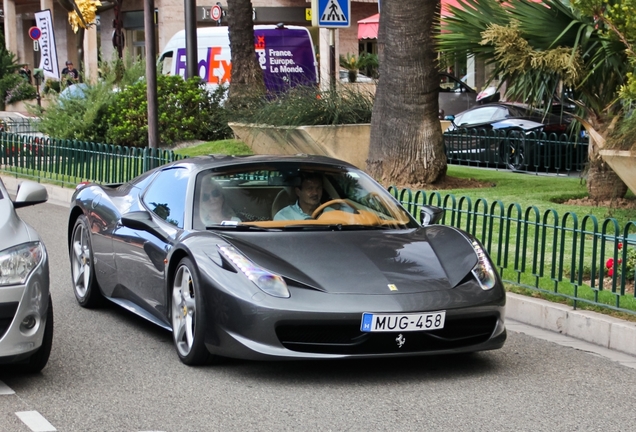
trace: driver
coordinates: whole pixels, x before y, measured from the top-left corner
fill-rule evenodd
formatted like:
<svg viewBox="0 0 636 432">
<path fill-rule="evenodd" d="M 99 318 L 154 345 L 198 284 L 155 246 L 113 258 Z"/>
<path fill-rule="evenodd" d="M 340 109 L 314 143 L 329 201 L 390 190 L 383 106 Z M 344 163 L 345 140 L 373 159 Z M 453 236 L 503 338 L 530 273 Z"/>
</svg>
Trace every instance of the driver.
<svg viewBox="0 0 636 432">
<path fill-rule="evenodd" d="M 323 191 L 323 180 L 321 175 L 316 173 L 309 172 L 307 173 L 301 173 L 300 181 L 300 185 L 294 188 L 298 199 L 296 203 L 283 208 L 274 215 L 274 220 L 301 220 L 312 219 L 312 215 L 321 203 Z"/>
</svg>

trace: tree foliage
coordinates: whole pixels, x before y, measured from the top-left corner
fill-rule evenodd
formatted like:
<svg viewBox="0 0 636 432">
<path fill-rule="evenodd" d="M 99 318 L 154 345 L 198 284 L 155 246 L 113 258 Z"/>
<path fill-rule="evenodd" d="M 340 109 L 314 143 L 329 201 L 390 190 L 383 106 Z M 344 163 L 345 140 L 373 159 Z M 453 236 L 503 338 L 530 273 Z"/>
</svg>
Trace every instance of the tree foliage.
<svg viewBox="0 0 636 432">
<path fill-rule="evenodd" d="M 439 36 L 439 50 L 449 53 L 473 53 L 494 66 L 494 75 L 509 83 L 507 94 L 508 99 L 521 100 L 537 106 L 547 105 L 559 91 L 562 81 L 571 84 L 582 103 L 596 117 L 606 114 L 613 115 L 621 109 L 616 103 L 619 89 L 625 82 L 628 71 L 628 64 L 624 45 L 615 37 L 610 38 L 592 17 L 572 8 L 567 1 L 545 0 L 539 3 L 528 0 L 520 0 L 503 7 L 498 0 L 459 0 L 460 8 L 450 7 L 453 15 L 446 18 Z M 513 48 L 506 39 L 489 37 L 497 27 L 516 31 L 515 41 L 526 45 L 525 49 Z M 525 66 L 509 68 L 509 64 Z"/>
<path fill-rule="evenodd" d="M 157 78 L 159 136 L 163 145 L 171 145 L 177 142 L 197 139 L 206 140 L 224 139 L 231 135 L 221 103 L 225 96 L 226 88 L 219 86 L 214 93 L 209 93 L 204 84 L 198 76 L 185 80 L 179 76 L 160 75 Z M 142 147 L 148 146 L 147 93 L 145 80 L 141 80 L 116 94 L 114 101 L 108 108 L 108 121 L 109 127 L 106 137 L 108 142 L 119 145 Z"/>
<path fill-rule="evenodd" d="M 600 191 L 615 197 L 622 196 L 626 189 L 619 179 L 612 187 L 596 187 L 614 182 L 611 171 L 601 161 L 599 151 L 609 133 L 614 130 L 618 119 L 625 115 L 625 105 L 620 98 L 631 88 L 630 78 L 633 74 L 634 64 L 630 62 L 630 39 L 634 18 L 624 17 L 623 8 L 633 6 L 633 0 L 574 0 L 574 5 L 566 0 L 543 0 L 539 2 L 523 0 L 502 4 L 497 0 L 459 0 L 459 7 L 450 7 L 453 16 L 447 17 L 439 35 L 440 50 L 458 54 L 474 53 L 495 67 L 494 75 L 508 84 L 506 95 L 508 99 L 518 100 L 537 106 L 550 107 L 556 95 L 564 99 L 563 83 L 570 91 L 569 96 L 577 100 L 579 118 L 590 134 L 590 167 L 588 175 L 588 192 L 593 199 L 605 198 Z M 502 37 L 506 30 L 509 37 Z"/>
<path fill-rule="evenodd" d="M 51 95 L 53 101 L 47 109 L 37 112 L 41 119 L 39 125 L 41 131 L 55 138 L 107 143 L 128 146 L 144 147 L 148 145 L 147 124 L 147 102 L 146 81 L 143 77 L 145 68 L 143 62 L 134 62 L 130 58 L 122 59 L 115 58 L 111 63 L 101 65 L 104 79 L 92 84 L 82 83 L 66 95 Z M 209 92 L 197 76 L 185 82 L 182 77 L 158 75 L 158 96 L 159 134 L 163 145 L 170 145 L 180 141 L 198 139 L 207 140 L 228 138 L 232 132 L 227 125 L 226 112 L 220 104 L 225 96 L 226 88 L 220 86 L 214 94 Z"/>
</svg>

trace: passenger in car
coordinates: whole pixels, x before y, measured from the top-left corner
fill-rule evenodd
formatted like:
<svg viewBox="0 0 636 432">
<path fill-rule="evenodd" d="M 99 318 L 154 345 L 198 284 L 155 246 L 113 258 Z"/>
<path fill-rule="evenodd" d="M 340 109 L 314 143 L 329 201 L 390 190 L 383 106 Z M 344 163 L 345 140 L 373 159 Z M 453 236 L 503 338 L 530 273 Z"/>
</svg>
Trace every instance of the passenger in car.
<svg viewBox="0 0 636 432">
<path fill-rule="evenodd" d="M 222 187 L 215 181 L 210 176 L 202 180 L 199 209 L 201 219 L 206 226 L 229 221 L 239 222 L 241 221 L 236 215 L 230 206 L 226 202 Z"/>
</svg>

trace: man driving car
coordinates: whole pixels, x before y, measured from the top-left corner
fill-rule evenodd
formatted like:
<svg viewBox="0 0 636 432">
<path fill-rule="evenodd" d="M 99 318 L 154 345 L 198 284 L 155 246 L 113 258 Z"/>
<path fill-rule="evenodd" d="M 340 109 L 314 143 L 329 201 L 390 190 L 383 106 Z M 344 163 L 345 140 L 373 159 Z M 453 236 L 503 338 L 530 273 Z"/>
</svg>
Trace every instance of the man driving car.
<svg viewBox="0 0 636 432">
<path fill-rule="evenodd" d="M 276 213 L 273 220 L 299 220 L 312 219 L 312 215 L 321 203 L 322 195 L 323 191 L 322 178 L 319 174 L 309 172 L 301 174 L 300 185 L 295 187 L 294 189 L 298 199 L 296 203 L 285 207 Z"/>
</svg>

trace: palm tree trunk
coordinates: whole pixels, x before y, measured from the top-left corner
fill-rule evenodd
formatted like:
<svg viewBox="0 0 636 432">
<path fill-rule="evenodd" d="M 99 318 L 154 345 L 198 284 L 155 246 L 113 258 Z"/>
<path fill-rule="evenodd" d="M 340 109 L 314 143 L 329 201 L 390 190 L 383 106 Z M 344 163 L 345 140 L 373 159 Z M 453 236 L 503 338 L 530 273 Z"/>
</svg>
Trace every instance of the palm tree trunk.
<svg viewBox="0 0 636 432">
<path fill-rule="evenodd" d="M 229 100 L 237 102 L 240 98 L 251 93 L 264 91 L 264 83 L 263 72 L 256 58 L 252 13 L 252 5 L 251 0 L 228 0 L 228 26 L 232 64 Z"/>
<path fill-rule="evenodd" d="M 610 199 L 616 199 L 624 197 L 628 189 L 627 185 L 620 178 L 601 158 L 590 160 L 587 176 L 587 186 L 589 198 L 595 201 L 602 201 Z"/>
<path fill-rule="evenodd" d="M 438 96 L 439 80 L 434 38 L 434 25 L 439 16 L 440 1 L 403 0 L 383 2 L 378 41 L 380 61 L 380 75 L 376 93 L 372 117 L 370 146 L 367 167 L 372 176 L 386 183 L 394 183 L 414 186 L 439 180 L 445 176 L 447 164 L 443 143 L 443 137 L 438 116 Z"/>
</svg>

